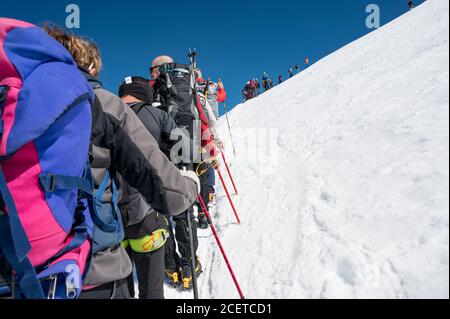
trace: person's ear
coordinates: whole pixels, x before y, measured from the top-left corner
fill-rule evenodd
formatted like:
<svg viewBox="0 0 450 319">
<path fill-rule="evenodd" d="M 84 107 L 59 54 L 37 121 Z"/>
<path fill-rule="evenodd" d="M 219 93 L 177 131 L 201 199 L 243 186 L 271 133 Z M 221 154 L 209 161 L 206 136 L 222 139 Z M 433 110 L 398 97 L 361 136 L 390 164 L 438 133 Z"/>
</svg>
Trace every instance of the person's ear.
<svg viewBox="0 0 450 319">
<path fill-rule="evenodd" d="M 91 76 L 95 76 L 94 77 L 98 75 L 97 69 L 96 68 L 92 68 L 91 70 L 90 68 L 89 74 L 90 72 Z"/>
</svg>

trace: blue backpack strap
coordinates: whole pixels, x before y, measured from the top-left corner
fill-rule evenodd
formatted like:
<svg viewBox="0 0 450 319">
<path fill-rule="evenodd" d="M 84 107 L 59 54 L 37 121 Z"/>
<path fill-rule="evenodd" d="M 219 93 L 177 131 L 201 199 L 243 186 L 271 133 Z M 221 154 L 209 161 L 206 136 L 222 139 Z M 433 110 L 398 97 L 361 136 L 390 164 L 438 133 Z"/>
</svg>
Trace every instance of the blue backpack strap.
<svg viewBox="0 0 450 319">
<path fill-rule="evenodd" d="M 41 174 L 39 177 L 40 182 L 45 191 L 51 193 L 57 190 L 64 190 L 77 189 L 91 195 L 93 194 L 93 189 L 92 184 L 87 178 L 81 177 L 70 176 L 51 174 Z"/>
<path fill-rule="evenodd" d="M 105 223 L 100 217 L 97 209 L 97 205 L 101 206 L 103 203 L 103 196 L 106 188 L 111 180 L 112 194 L 112 198 L 115 210 L 117 213 L 118 209 L 117 201 L 118 199 L 118 192 L 115 184 L 113 179 L 111 179 L 109 171 L 107 169 L 103 180 L 97 191 L 95 192 L 93 209 L 91 211 L 91 216 L 93 221 L 96 226 L 100 228 L 104 232 L 109 232 L 107 233 L 115 232 L 122 221 L 116 217 L 114 221 L 110 223 Z"/>
<path fill-rule="evenodd" d="M 118 206 L 118 201 L 119 193 L 115 182 L 114 179 L 111 179 L 112 191 L 112 199 L 114 207 L 115 212 L 120 212 L 120 210 Z"/>
<path fill-rule="evenodd" d="M 83 215 L 82 214 L 78 214 L 81 219 L 78 224 L 73 228 L 74 236 L 70 243 L 63 249 L 52 258 L 52 260 L 55 260 L 61 257 L 67 253 L 75 249 L 80 247 L 85 243 L 88 238 L 88 227 L 85 219 Z"/>
<path fill-rule="evenodd" d="M 2 119 L 4 103 L 6 99 L 8 88 L 7 86 L 0 86 L 0 137 L 3 133 L 4 129 L 4 124 Z"/>
<path fill-rule="evenodd" d="M 27 236 L 19 218 L 17 210 L 10 192 L 7 185 L 6 179 L 3 172 L 0 168 L 0 192 L 9 214 L 0 216 L 0 247 L 4 256 L 16 273 L 20 290 L 25 297 L 31 299 L 45 299 L 44 294 L 40 282 L 37 277 L 36 272 L 29 259 L 27 254 L 32 249 Z"/>
<path fill-rule="evenodd" d="M 111 179 L 110 174 L 108 170 L 106 170 L 105 173 L 105 175 L 102 181 L 102 182 L 97 190 L 93 196 L 99 200 L 103 200 L 103 196 L 107 186 Z"/>
<path fill-rule="evenodd" d="M 7 184 L 6 179 L 3 173 L 2 169 L 0 169 L 0 192 L 7 208 L 8 209 L 11 232 L 10 237 L 11 235 L 14 246 L 14 251 L 16 252 L 17 258 L 19 262 L 27 258 L 28 254 L 31 249 L 31 246 L 28 240 L 27 236 L 19 218 L 13 199 L 9 191 Z"/>
<path fill-rule="evenodd" d="M 10 296 L 12 292 L 11 289 L 8 285 L 3 285 L 1 286 L 0 287 L 0 298 Z"/>
<path fill-rule="evenodd" d="M 39 177 L 40 182 L 45 191 L 51 193 L 57 190 L 68 190 L 77 189 L 86 195 L 93 195 L 93 185 L 91 180 L 85 176 L 81 177 L 50 174 L 41 174 Z M 81 219 L 73 229 L 74 233 L 74 237 L 70 243 L 62 250 L 51 259 L 55 260 L 72 250 L 80 247 L 88 238 L 88 228 L 85 220 L 81 213 L 78 217 Z"/>
<path fill-rule="evenodd" d="M 103 194 L 109 181 L 109 174 L 107 170 L 104 178 L 98 190 L 94 196 L 94 191 L 90 193 L 83 193 L 81 197 L 87 199 L 88 204 L 91 217 L 94 224 L 98 227 L 103 231 L 108 232 L 112 232 L 112 227 L 102 221 L 97 212 L 97 202 L 102 199 Z M 82 177 L 89 181 L 92 189 L 94 189 L 94 181 L 89 160 L 88 160 Z M 97 198 L 100 197 L 100 199 Z"/>
<path fill-rule="evenodd" d="M 18 284 L 21 292 L 26 298 L 33 299 L 38 299 L 45 298 L 41 283 L 37 276 L 35 269 L 27 257 L 25 259 L 16 254 L 13 245 L 16 241 L 24 243 L 30 247 L 26 253 L 27 254 L 31 248 L 18 216 L 13 200 L 7 188 L 6 181 L 3 174 L 0 169 L 0 190 L 3 198 L 8 209 L 9 216 L 0 216 L 0 242 L 2 251 L 16 273 L 19 280 Z M 39 178 L 42 186 L 46 192 L 53 192 L 57 190 L 79 189 L 83 194 L 93 195 L 93 183 L 86 178 L 59 175 L 43 174 Z M 85 219 L 82 214 L 78 214 L 78 223 L 73 229 L 74 237 L 68 245 L 51 259 L 56 260 L 65 254 L 81 246 L 88 239 L 88 227 Z M 12 225 L 19 223 L 20 229 Z M 14 232 L 14 236 L 10 235 Z"/>
</svg>

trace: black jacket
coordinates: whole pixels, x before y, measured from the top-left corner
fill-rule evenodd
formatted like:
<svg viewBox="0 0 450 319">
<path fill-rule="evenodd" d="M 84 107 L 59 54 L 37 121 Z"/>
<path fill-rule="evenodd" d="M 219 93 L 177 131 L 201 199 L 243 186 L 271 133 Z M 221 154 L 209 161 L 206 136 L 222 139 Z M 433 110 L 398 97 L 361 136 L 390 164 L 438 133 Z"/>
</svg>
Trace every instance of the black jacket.
<svg viewBox="0 0 450 319">
<path fill-rule="evenodd" d="M 128 105 L 138 117 L 149 132 L 154 138 L 163 152 L 168 158 L 170 155 L 170 150 L 177 141 L 175 140 L 171 140 L 171 133 L 177 129 L 177 126 L 174 120 L 163 110 L 156 108 L 145 102 L 139 103 L 132 103 Z M 154 208 L 148 204 L 138 191 L 125 183 L 122 184 L 123 196 L 119 205 L 127 234 L 129 233 L 129 229 L 135 228 L 150 214 L 156 212 Z"/>
<path fill-rule="evenodd" d="M 172 132 L 178 128 L 176 123 L 172 117 L 166 112 L 158 108 L 156 108 L 147 103 L 144 102 L 140 103 L 129 104 L 129 105 L 150 133 L 155 139 L 163 152 L 169 157 L 170 150 L 174 144 L 176 144 L 177 140 L 171 138 Z"/>
</svg>

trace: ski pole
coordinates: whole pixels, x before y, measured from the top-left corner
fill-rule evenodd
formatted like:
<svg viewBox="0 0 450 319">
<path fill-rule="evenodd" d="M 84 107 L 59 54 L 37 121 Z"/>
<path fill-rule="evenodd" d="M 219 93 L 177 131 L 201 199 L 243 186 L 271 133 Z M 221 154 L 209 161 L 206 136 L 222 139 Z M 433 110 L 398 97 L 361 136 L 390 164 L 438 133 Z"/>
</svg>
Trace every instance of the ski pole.
<svg viewBox="0 0 450 319">
<path fill-rule="evenodd" d="M 245 299 L 244 295 L 237 280 L 233 270 L 223 247 L 219 238 L 216 230 L 212 222 L 212 220 L 208 210 L 201 196 L 199 194 L 198 198 L 205 214 L 209 225 L 210 226 L 216 241 L 228 268 L 241 299 Z"/>
<path fill-rule="evenodd" d="M 238 215 L 235 207 L 232 200 L 226 185 L 222 175 L 220 171 L 216 165 L 215 167 L 216 171 L 217 171 L 220 178 L 221 182 L 223 186 L 229 201 L 232 208 L 235 216 L 239 225 L 241 224 L 240 219 Z"/>
<path fill-rule="evenodd" d="M 186 218 L 189 241 L 191 260 L 191 268 L 193 287 L 193 291 L 194 299 L 199 299 L 198 292 L 197 281 L 196 266 L 196 262 L 194 245 L 191 215 L 192 211 L 188 209 L 185 214 Z M 185 167 L 182 168 L 185 172 L 188 169 Z"/>
<path fill-rule="evenodd" d="M 236 152 L 234 144 L 232 135 L 231 128 L 228 116 L 227 109 L 225 101 L 223 104 L 224 106 L 224 110 L 226 118 L 229 131 L 234 155 L 236 156 Z"/>
<path fill-rule="evenodd" d="M 190 254 L 191 256 L 191 267 L 193 286 L 193 291 L 194 299 L 199 299 L 197 283 L 196 265 L 196 261 L 194 248 L 194 244 L 192 230 L 191 212 L 189 209 L 186 213 L 188 231 L 189 233 Z"/>
<path fill-rule="evenodd" d="M 238 195 L 238 191 L 237 189 L 233 178 L 229 167 L 227 162 L 225 156 L 223 149 L 224 148 L 220 148 L 221 152 L 222 158 L 226 167 L 228 173 L 232 183 L 233 187 L 235 191 L 236 195 Z"/>
</svg>

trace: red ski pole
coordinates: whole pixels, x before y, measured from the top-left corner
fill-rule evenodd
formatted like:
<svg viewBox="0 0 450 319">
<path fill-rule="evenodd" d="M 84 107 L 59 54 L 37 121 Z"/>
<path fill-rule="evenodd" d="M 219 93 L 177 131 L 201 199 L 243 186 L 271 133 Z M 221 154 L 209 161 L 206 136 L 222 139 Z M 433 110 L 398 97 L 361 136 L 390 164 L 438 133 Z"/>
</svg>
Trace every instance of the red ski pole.
<svg viewBox="0 0 450 319">
<path fill-rule="evenodd" d="M 234 189 L 237 196 L 238 194 L 238 192 L 233 178 L 230 170 L 226 160 L 225 155 L 222 148 L 220 149 L 221 151 L 222 158 L 223 160 L 225 165 L 230 178 Z"/>
<path fill-rule="evenodd" d="M 231 206 L 236 217 L 238 224 L 241 224 L 240 219 L 238 215 L 235 207 L 232 200 L 226 185 L 222 175 L 220 171 L 217 166 L 215 168 L 218 173 L 220 179 L 225 191 Z"/>
<path fill-rule="evenodd" d="M 225 251 L 221 243 L 216 230 L 212 222 L 212 220 L 208 210 L 201 196 L 199 194 L 198 198 L 208 221 L 209 226 L 210 226 L 216 241 L 219 247 L 223 257 L 225 261 L 231 275 L 235 285 L 241 298 L 241 299 L 245 299 L 244 295 L 237 280 L 233 270 L 225 252 Z"/>
</svg>

